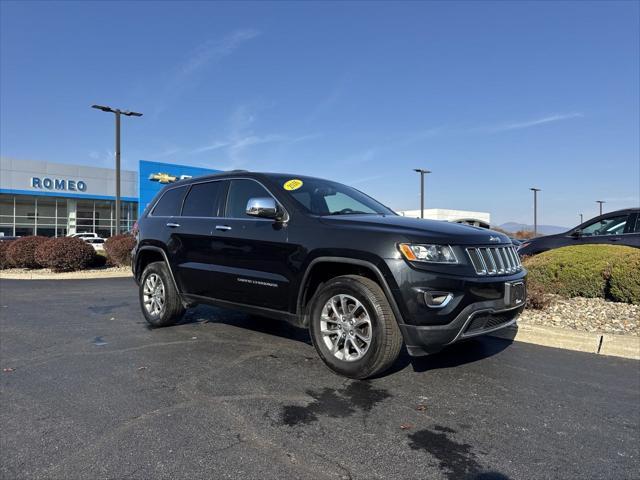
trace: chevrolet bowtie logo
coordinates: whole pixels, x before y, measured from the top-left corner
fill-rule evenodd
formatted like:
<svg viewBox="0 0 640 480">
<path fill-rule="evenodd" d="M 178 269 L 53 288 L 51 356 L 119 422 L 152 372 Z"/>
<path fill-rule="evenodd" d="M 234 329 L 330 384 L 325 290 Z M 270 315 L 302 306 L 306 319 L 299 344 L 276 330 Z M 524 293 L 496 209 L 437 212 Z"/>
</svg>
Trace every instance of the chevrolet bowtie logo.
<svg viewBox="0 0 640 480">
<path fill-rule="evenodd" d="M 154 181 L 156 181 L 162 184 L 166 184 L 174 182 L 178 180 L 179 179 L 175 176 L 170 175 L 166 173 L 154 173 L 149 176 L 149 180 Z"/>
</svg>

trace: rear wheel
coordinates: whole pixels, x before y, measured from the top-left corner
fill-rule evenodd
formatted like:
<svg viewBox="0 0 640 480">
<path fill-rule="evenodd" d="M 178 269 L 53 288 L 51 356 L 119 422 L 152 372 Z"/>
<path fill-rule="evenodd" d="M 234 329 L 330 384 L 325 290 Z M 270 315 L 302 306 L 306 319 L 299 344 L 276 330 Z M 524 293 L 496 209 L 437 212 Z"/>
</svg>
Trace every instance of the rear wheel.
<svg viewBox="0 0 640 480">
<path fill-rule="evenodd" d="M 142 275 L 139 291 L 139 297 L 142 311 L 147 322 L 154 327 L 163 327 L 175 324 L 183 315 L 184 309 L 180 300 L 179 295 L 175 288 L 168 268 L 164 262 L 160 261 L 149 264 L 145 269 Z"/>
<path fill-rule="evenodd" d="M 347 275 L 334 278 L 322 286 L 312 299 L 310 310 L 310 330 L 313 343 L 319 355 L 328 367 L 335 372 L 353 379 L 363 379 L 383 372 L 391 366 L 398 357 L 402 344 L 402 337 L 395 318 L 385 294 L 377 283 L 367 278 L 355 275 Z"/>
</svg>

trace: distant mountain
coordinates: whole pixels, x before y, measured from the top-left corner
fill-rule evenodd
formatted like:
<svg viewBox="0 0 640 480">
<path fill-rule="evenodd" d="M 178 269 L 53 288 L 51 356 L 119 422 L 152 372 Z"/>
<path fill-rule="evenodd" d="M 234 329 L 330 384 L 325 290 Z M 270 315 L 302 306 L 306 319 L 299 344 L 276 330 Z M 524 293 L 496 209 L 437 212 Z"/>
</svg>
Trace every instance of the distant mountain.
<svg viewBox="0 0 640 480">
<path fill-rule="evenodd" d="M 513 222 L 508 222 L 497 226 L 506 231 L 515 233 L 515 232 L 524 230 L 525 231 L 533 231 L 534 227 L 531 225 Z M 550 235 L 565 232 L 569 230 L 569 228 L 560 226 L 548 225 L 538 225 L 537 229 L 539 234 L 546 235 Z"/>
</svg>

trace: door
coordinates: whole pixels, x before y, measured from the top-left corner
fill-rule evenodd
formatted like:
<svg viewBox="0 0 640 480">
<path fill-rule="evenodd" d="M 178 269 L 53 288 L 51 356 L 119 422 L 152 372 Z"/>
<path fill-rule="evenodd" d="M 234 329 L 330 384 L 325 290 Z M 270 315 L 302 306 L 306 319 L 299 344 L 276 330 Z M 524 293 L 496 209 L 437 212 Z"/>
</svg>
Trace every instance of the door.
<svg viewBox="0 0 640 480">
<path fill-rule="evenodd" d="M 273 197 L 269 191 L 257 181 L 250 179 L 234 179 L 229 182 L 224 219 L 216 219 L 215 236 L 211 249 L 212 283 L 216 285 L 216 291 L 211 293 L 212 297 L 232 302 L 279 310 L 288 310 L 289 293 L 292 277 L 292 255 L 296 249 L 288 244 L 286 225 L 273 220 L 248 216 L 245 211 L 250 198 Z"/>
<path fill-rule="evenodd" d="M 222 180 L 193 183 L 186 194 L 181 213 L 173 219 L 170 248 L 170 255 L 172 259 L 176 278 L 182 292 L 188 294 L 209 297 L 216 297 L 219 287 L 219 279 L 216 273 L 215 257 L 213 253 L 218 247 L 217 235 L 221 233 L 214 228 L 221 221 L 220 217 L 224 203 L 228 182 Z"/>
<path fill-rule="evenodd" d="M 580 236 L 576 238 L 576 244 L 587 244 L 620 243 L 627 228 L 627 222 L 629 218 L 629 214 L 624 214 L 612 215 L 595 221 L 580 229 Z"/>
</svg>

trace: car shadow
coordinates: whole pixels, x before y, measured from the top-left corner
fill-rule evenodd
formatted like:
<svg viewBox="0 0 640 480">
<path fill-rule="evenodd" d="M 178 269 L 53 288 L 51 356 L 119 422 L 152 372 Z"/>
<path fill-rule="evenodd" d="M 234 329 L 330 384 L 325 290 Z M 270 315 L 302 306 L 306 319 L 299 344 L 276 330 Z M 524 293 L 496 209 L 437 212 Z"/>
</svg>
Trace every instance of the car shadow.
<svg viewBox="0 0 640 480">
<path fill-rule="evenodd" d="M 391 369 L 387 371 L 387 374 L 397 371 L 402 370 L 410 365 L 414 372 L 420 373 L 439 369 L 456 367 L 462 365 L 477 362 L 493 356 L 501 352 L 510 346 L 513 341 L 513 336 L 510 338 L 500 338 L 484 335 L 459 342 L 450 346 L 446 347 L 440 352 L 422 357 L 412 357 L 404 350 Z"/>
<path fill-rule="evenodd" d="M 262 333 L 298 341 L 311 345 L 312 343 L 307 329 L 300 328 L 286 321 L 246 314 L 244 313 L 217 307 L 205 305 L 199 305 L 188 311 L 177 325 L 186 325 L 196 323 L 221 323 Z"/>
<path fill-rule="evenodd" d="M 445 368 L 449 368 L 481 361 L 503 351 L 513 342 L 517 329 L 510 329 L 500 338 L 485 335 L 465 340 L 445 348 L 441 352 L 421 357 L 411 357 L 404 347 L 399 357 L 392 367 L 380 375 L 381 378 L 400 371 L 410 366 L 414 372 L 419 373 Z M 308 330 L 294 325 L 284 320 L 279 320 L 246 314 L 231 310 L 205 305 L 200 305 L 187 312 L 183 318 L 177 325 L 187 325 L 195 323 L 222 323 L 257 332 L 297 341 L 310 345 L 312 344 Z"/>
</svg>

